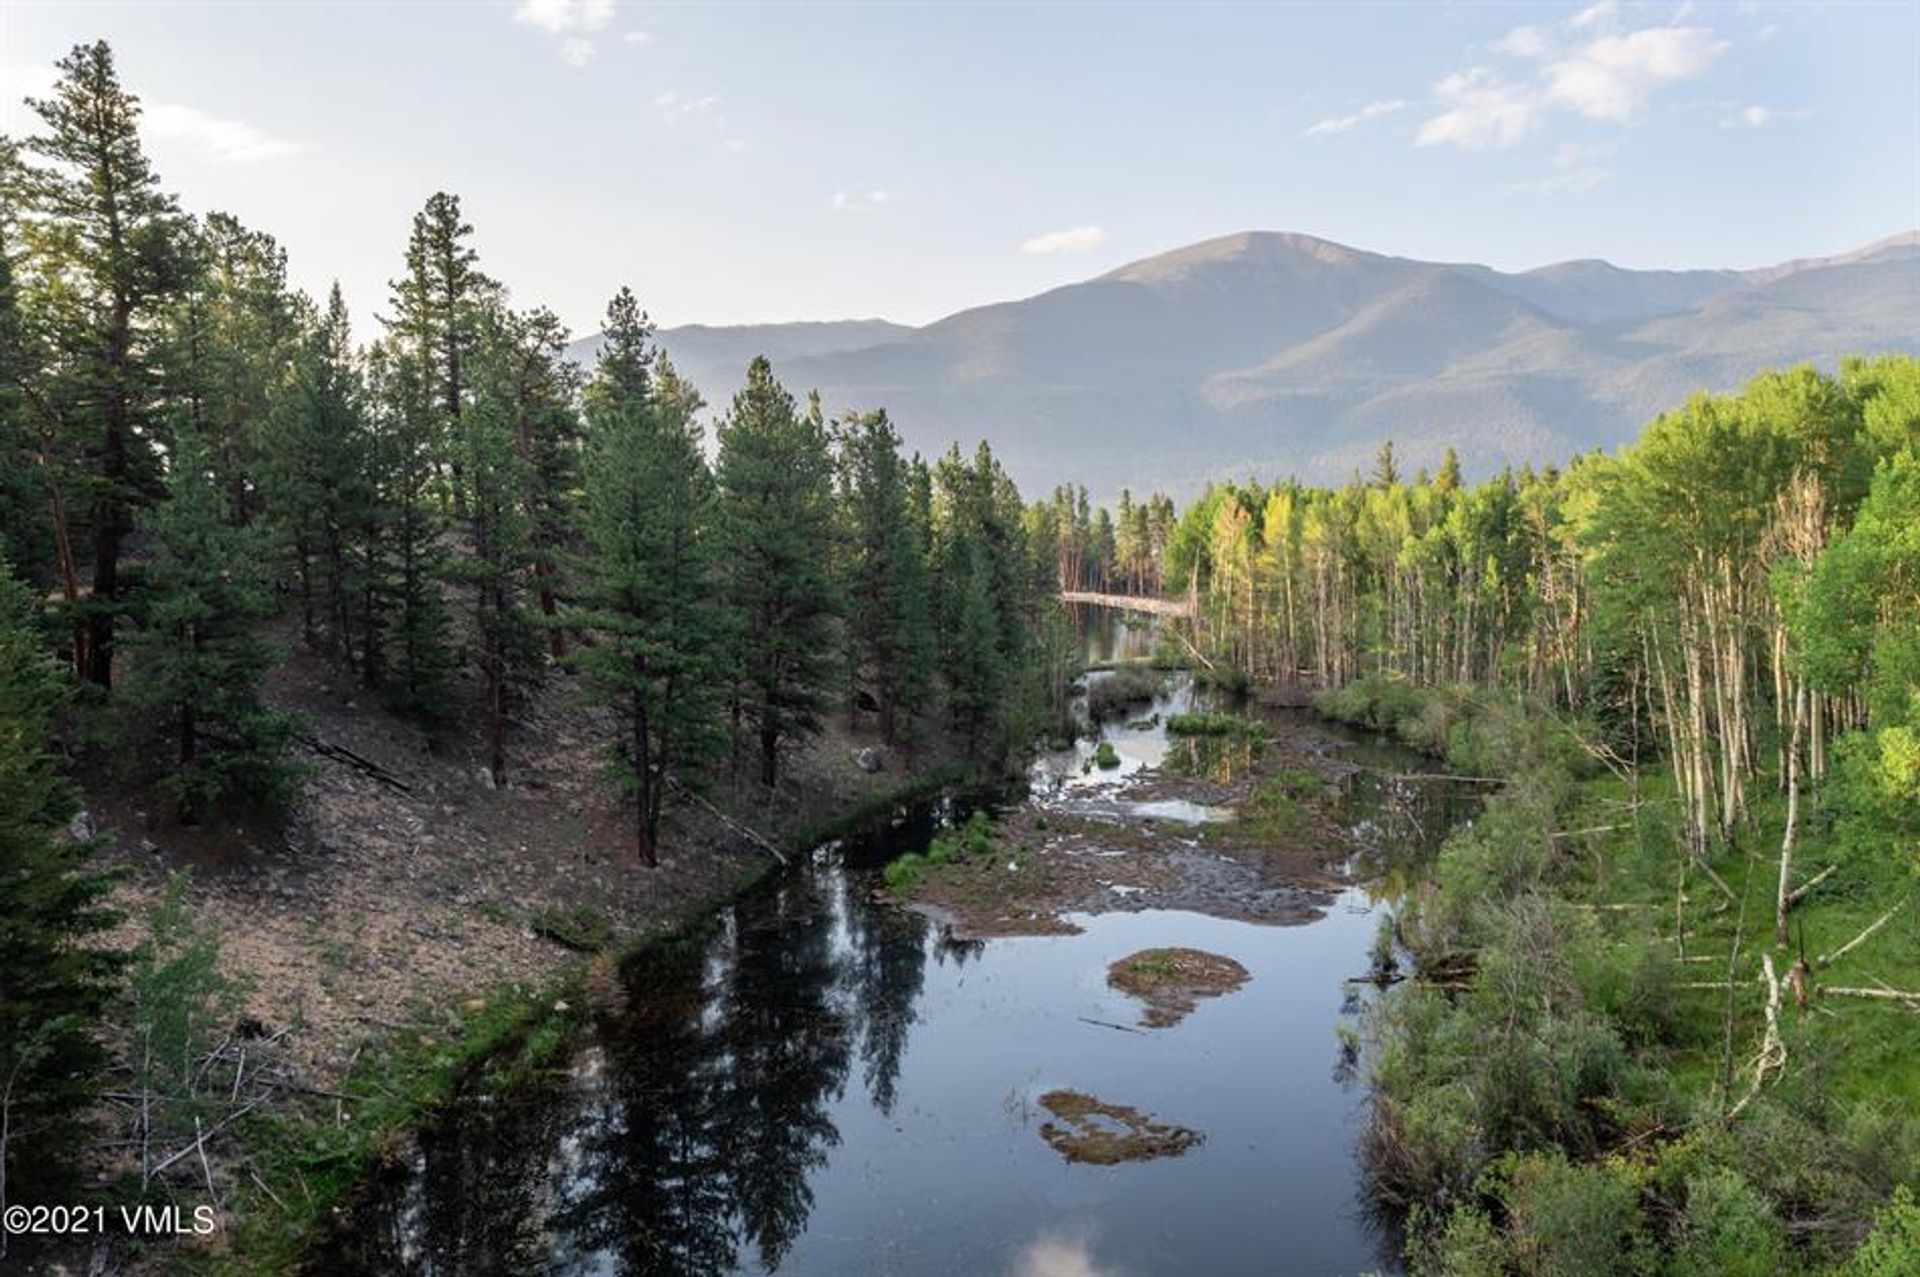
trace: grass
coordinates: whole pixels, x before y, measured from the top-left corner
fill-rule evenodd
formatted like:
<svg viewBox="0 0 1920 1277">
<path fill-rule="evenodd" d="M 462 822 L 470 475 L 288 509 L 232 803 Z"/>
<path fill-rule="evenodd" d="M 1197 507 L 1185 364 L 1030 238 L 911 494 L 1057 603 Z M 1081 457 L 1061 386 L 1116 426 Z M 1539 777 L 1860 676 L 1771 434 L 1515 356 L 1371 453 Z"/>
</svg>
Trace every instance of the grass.
<svg viewBox="0 0 1920 1277">
<path fill-rule="evenodd" d="M 906 853 L 887 864 L 882 872 L 886 887 L 897 895 L 910 895 L 918 888 L 928 868 L 990 856 L 995 850 L 991 817 L 983 810 L 975 810 L 965 823 L 937 834 L 924 851 Z"/>
<path fill-rule="evenodd" d="M 339 1092 L 353 1099 L 249 1116 L 240 1127 L 259 1185 L 244 1188 L 231 1207 L 235 1222 L 226 1252 L 213 1262 L 210 1272 L 236 1275 L 289 1270 L 347 1197 L 393 1149 L 403 1132 L 418 1128 L 462 1090 L 470 1087 L 496 1093 L 522 1085 L 563 1058 L 584 1015 L 583 972 L 578 971 L 536 992 L 502 992 L 436 1028 L 399 1034 L 361 1053 Z"/>
<path fill-rule="evenodd" d="M 1117 769 L 1121 764 L 1121 759 L 1114 747 L 1109 741 L 1103 740 L 1098 743 L 1093 758 L 1095 765 L 1102 770 L 1110 770 Z"/>
<path fill-rule="evenodd" d="M 577 952 L 594 954 L 604 949 L 613 940 L 614 925 L 598 910 L 589 905 L 582 904 L 566 908 L 546 907 L 534 911 L 529 918 L 529 927 L 536 934 Z"/>
<path fill-rule="evenodd" d="M 1171 715 L 1166 719 L 1166 731 L 1172 737 L 1224 737 L 1229 736 L 1264 737 L 1270 734 L 1270 728 L 1262 721 L 1221 713 L 1186 713 Z"/>
</svg>

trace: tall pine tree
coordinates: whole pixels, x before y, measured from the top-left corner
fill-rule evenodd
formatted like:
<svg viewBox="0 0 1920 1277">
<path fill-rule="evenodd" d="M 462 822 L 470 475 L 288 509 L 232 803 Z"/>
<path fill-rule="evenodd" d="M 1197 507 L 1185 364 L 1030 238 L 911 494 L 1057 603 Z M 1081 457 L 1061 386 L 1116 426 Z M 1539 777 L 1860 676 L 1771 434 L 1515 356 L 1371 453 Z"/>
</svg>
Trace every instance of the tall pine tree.
<svg viewBox="0 0 1920 1277">
<path fill-rule="evenodd" d="M 72 794 L 59 775 L 48 741 L 63 691 L 33 623 L 29 592 L 0 559 L 0 970 L 6 973 L 0 984 L 0 1207 L 23 1200 L 46 1200 L 61 1189 L 56 1172 L 73 1147 L 73 1128 L 90 1105 L 105 1057 L 93 1031 L 109 998 L 121 959 L 89 942 L 116 919 L 101 905 L 110 880 L 85 866 L 92 844 L 56 834 L 73 808 Z"/>
<path fill-rule="evenodd" d="M 56 371 L 45 388 L 49 413 L 57 418 L 54 480 L 67 497 L 69 525 L 55 530 L 63 546 L 91 542 L 91 581 L 75 619 L 75 664 L 90 682 L 111 686 L 115 629 L 122 607 L 121 559 L 137 511 L 158 499 L 162 487 L 155 438 L 162 424 L 162 383 L 155 348 L 161 320 L 189 276 L 182 251 L 183 225 L 172 198 L 163 192 L 139 142 L 139 101 L 120 86 L 109 46 L 98 42 L 77 47 L 57 64 L 60 76 L 49 98 L 31 103 L 45 126 L 26 146 L 42 163 L 28 168 L 22 235 L 30 267 L 34 309 L 48 332 Z"/>
<path fill-rule="evenodd" d="M 616 770 L 637 801 L 636 848 L 644 864 L 656 865 L 659 826 L 669 775 L 695 770 L 713 757 L 721 742 L 716 644 L 723 619 L 715 596 L 714 485 L 700 445 L 699 429 L 686 407 L 699 401 L 677 378 L 663 387 L 651 375 L 650 325 L 630 291 L 623 289 L 609 306 L 603 347 L 586 396 L 589 444 L 585 476 L 585 540 L 580 605 L 570 616 L 593 640 L 575 659 L 623 719 L 623 731 L 614 751 Z"/>
<path fill-rule="evenodd" d="M 757 358 L 749 365 L 747 383 L 719 428 L 717 466 L 726 596 L 735 613 L 735 680 L 742 714 L 754 734 L 763 784 L 775 785 L 781 747 L 795 736 L 816 731 L 833 682 L 834 622 L 839 612 L 833 568 L 835 541 L 832 454 L 817 404 L 804 416 L 776 380 L 766 358 Z"/>
<path fill-rule="evenodd" d="M 195 821 L 215 802 L 234 793 L 272 802 L 284 796 L 291 774 L 285 751 L 297 727 L 293 719 L 262 704 L 259 685 L 277 656 L 256 630 L 274 609 L 259 531 L 232 527 L 226 496 L 209 449 L 189 432 L 176 439 L 168 477 L 168 498 L 147 518 L 144 529 L 152 546 L 142 626 L 128 639 L 135 669 L 126 694 L 149 727 L 172 744 L 173 760 L 160 784 L 175 799 L 183 822 Z"/>
<path fill-rule="evenodd" d="M 848 599 L 847 630 L 854 683 L 870 683 L 878 704 L 882 737 L 892 744 L 903 722 L 923 710 L 930 682 L 933 640 L 925 571 L 925 551 L 913 513 L 910 468 L 900 451 L 900 438 L 883 411 L 853 417 L 840 427 L 839 445 L 845 544 L 843 571 Z"/>
</svg>

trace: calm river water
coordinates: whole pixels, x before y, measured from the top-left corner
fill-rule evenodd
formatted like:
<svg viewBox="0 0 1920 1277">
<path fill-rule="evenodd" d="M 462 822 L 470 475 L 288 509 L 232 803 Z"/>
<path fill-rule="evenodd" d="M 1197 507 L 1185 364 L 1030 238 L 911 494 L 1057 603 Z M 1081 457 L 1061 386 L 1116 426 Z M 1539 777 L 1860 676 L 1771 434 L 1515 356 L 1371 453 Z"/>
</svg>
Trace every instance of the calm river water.
<svg viewBox="0 0 1920 1277">
<path fill-rule="evenodd" d="M 931 920 L 871 900 L 879 865 L 924 844 L 940 811 L 926 810 L 817 853 L 738 902 L 704 945 L 635 973 L 623 1011 L 600 1022 L 564 1077 L 504 1101 L 465 1103 L 370 1193 L 315 1261 L 328 1274 L 939 1274 L 1086 1277 L 1102 1274 L 1356 1273 L 1398 1266 L 1362 1208 L 1354 1148 L 1365 1097 L 1339 1026 L 1358 1027 L 1359 985 L 1383 902 L 1364 888 L 1325 898 L 1317 921 L 1279 928 L 1166 911 L 1079 917 L 1082 935 L 956 942 Z M 1393 776 L 1423 770 L 1417 757 L 1352 737 L 1345 748 L 1370 768 L 1345 781 L 1341 811 L 1370 847 L 1368 867 L 1387 875 L 1421 861 L 1460 813 L 1442 787 Z M 1069 1165 L 1040 1138 L 1037 1096 L 1065 1086 L 1204 1132 L 1205 1143 L 1182 1157 L 1115 1167 Z M 1139 1008 L 1105 986 L 1106 964 L 1143 946 L 1188 945 L 1236 958 L 1253 979 L 1169 1029 L 1129 1032 Z M 1136 759 L 1151 760 L 1158 733 L 1118 724 L 1106 728 Z M 1175 685 L 1156 709 L 1179 708 L 1193 694 Z M 1050 803 L 1074 768 L 1055 767 Z M 1116 640 L 1105 624 L 1089 647 Z"/>
</svg>

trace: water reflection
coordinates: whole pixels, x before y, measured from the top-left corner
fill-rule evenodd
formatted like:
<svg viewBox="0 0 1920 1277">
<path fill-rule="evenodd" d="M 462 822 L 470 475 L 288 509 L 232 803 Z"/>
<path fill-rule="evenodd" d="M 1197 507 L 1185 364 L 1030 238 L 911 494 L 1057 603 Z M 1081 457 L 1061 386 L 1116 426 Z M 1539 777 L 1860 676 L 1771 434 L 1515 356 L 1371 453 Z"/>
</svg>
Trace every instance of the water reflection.
<svg viewBox="0 0 1920 1277">
<path fill-rule="evenodd" d="M 923 917 L 872 902 L 874 870 L 890 856 L 925 844 L 937 812 L 930 811 L 813 857 L 730 908 L 712 937 L 629 970 L 624 1005 L 602 1019 L 567 1071 L 501 1100 L 474 1095 L 369 1192 L 310 1264 L 315 1273 L 356 1274 L 1006 1273 L 1046 1277 L 1126 1272 L 1269 1271 L 1280 1258 L 1299 1271 L 1334 1272 L 1393 1266 L 1357 1209 L 1355 1047 L 1346 1025 L 1364 994 L 1340 980 L 1362 969 L 1379 914 L 1373 897 L 1354 890 L 1312 926 L 1268 927 L 1169 912 L 1100 915 L 1081 936 L 958 942 Z M 1365 871 L 1391 876 L 1420 861 L 1460 810 L 1458 789 L 1395 776 L 1421 765 L 1405 753 L 1349 743 L 1342 754 L 1361 766 L 1340 784 L 1343 818 L 1364 848 Z M 1032 1129 L 1033 1098 L 1068 1085 L 1205 1132 L 1209 1141 L 1183 1159 L 1110 1169 L 1063 1166 Z M 1105 965 L 1128 952 L 1172 943 L 1231 955 L 1253 974 L 1248 987 L 1172 1029 L 1144 1036 L 1098 1027 L 1131 1020 L 1133 1008 L 1105 985 Z M 1054 800 L 1095 795 L 1070 784 Z"/>
</svg>

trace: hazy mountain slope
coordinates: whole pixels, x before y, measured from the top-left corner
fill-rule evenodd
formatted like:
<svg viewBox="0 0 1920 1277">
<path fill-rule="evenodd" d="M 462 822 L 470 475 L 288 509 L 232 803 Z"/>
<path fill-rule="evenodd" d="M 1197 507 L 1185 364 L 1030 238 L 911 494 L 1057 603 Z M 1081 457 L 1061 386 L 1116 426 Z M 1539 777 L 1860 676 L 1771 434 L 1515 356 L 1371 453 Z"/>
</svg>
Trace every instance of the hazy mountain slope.
<svg viewBox="0 0 1920 1277">
<path fill-rule="evenodd" d="M 920 329 L 873 323 L 665 330 L 662 343 L 717 406 L 727 402 L 752 354 L 766 352 L 795 393 L 818 387 L 829 412 L 885 406 L 912 447 L 930 452 L 987 437 L 1028 492 L 1075 480 L 1108 497 L 1122 486 L 1190 494 L 1210 478 L 1253 472 L 1338 480 L 1367 462 L 1383 438 L 1393 438 L 1410 466 L 1433 463 L 1449 443 L 1476 474 L 1510 464 L 1550 462 L 1629 439 L 1648 418 L 1698 389 L 1731 390 L 1760 368 L 1808 359 L 1830 367 L 1845 353 L 1920 349 L 1920 237 L 1906 233 L 1850 253 L 1751 271 L 1628 271 L 1597 261 L 1568 262 L 1513 275 L 1472 264 L 1429 263 L 1368 252 L 1301 235 L 1251 232 L 1202 242 L 1032 297 L 962 311 Z"/>
</svg>

